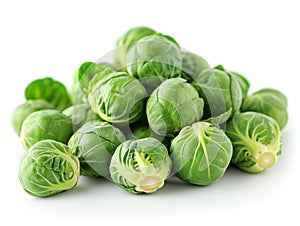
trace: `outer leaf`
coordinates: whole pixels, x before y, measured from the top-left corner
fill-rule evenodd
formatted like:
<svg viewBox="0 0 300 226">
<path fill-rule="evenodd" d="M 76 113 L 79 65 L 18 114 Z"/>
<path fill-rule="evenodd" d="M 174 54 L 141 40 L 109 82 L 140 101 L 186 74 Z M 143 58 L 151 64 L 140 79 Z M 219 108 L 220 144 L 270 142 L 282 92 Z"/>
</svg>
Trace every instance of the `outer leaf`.
<svg viewBox="0 0 300 226">
<path fill-rule="evenodd" d="M 59 110 L 62 110 L 71 105 L 71 100 L 67 91 L 64 85 L 60 82 L 56 81 L 49 77 L 46 78 L 38 79 L 32 82 L 26 87 L 25 92 L 25 97 L 27 100 L 38 99 L 43 99 L 47 101 Z"/>
</svg>

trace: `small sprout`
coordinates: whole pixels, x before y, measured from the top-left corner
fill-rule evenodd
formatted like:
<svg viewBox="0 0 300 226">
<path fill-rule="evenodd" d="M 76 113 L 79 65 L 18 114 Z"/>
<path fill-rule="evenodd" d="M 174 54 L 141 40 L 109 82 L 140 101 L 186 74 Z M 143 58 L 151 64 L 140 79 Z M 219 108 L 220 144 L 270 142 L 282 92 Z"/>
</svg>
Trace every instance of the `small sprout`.
<svg viewBox="0 0 300 226">
<path fill-rule="evenodd" d="M 264 114 L 253 112 L 245 112 L 234 116 L 227 126 L 226 133 L 232 141 L 233 147 L 233 152 L 232 163 L 244 171 L 251 173 L 258 173 L 263 171 L 268 168 L 272 167 L 277 161 L 281 146 L 281 135 L 279 126 L 274 119 Z"/>
</svg>

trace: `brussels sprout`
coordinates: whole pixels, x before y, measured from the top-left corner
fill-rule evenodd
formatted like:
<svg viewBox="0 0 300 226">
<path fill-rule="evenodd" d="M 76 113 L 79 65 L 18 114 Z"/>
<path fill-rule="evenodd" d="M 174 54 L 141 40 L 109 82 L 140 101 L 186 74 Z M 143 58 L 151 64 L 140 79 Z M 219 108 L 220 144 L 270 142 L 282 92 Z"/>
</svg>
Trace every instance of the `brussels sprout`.
<svg viewBox="0 0 300 226">
<path fill-rule="evenodd" d="M 242 95 L 242 99 L 244 99 L 247 95 L 250 87 L 250 83 L 249 82 L 245 77 L 238 73 L 237 72 L 229 71 L 228 73 L 233 77 L 234 77 L 237 82 L 238 82 L 241 89 Z"/>
<path fill-rule="evenodd" d="M 192 84 L 199 92 L 199 96 L 203 98 L 205 103 L 204 108 L 204 113 L 203 118 L 214 124 L 221 124 L 228 120 L 232 115 L 239 111 L 242 103 L 242 93 L 241 88 L 239 84 L 236 79 L 229 74 L 224 71 L 216 69 L 205 69 L 199 74 L 195 78 Z"/>
<path fill-rule="evenodd" d="M 186 182 L 198 185 L 209 185 L 222 177 L 226 170 L 230 162 L 232 155 L 232 145 L 230 140 L 226 135 L 223 130 L 220 129 L 207 122 L 196 122 L 190 126 L 184 127 L 176 137 L 172 140 L 170 149 L 175 171 L 180 179 Z"/>
<path fill-rule="evenodd" d="M 92 80 L 95 75 L 103 71 L 107 66 L 105 66 L 91 62 L 86 62 L 82 64 L 75 74 L 75 81 L 76 81 L 80 84 L 80 88 L 86 93 L 88 93 L 89 82 Z"/>
<path fill-rule="evenodd" d="M 83 104 L 79 104 L 73 105 L 63 111 L 62 113 L 67 116 L 72 120 L 73 130 L 73 131 L 77 131 L 81 126 L 87 122 L 95 120 L 100 120 L 99 116 L 97 114 L 93 112 L 89 104 L 81 103 Z"/>
<path fill-rule="evenodd" d="M 181 75 L 181 55 L 180 48 L 176 44 L 165 37 L 161 35 L 153 35 L 142 38 L 138 41 L 129 51 L 127 55 L 127 64 L 128 72 L 132 75 L 140 79 L 145 86 L 149 93 L 160 84 L 160 83 L 169 78 L 180 77 Z"/>
<path fill-rule="evenodd" d="M 164 181 L 168 176 L 170 172 L 172 163 L 167 151 L 166 147 L 154 138 L 143 138 L 145 139 L 133 140 L 128 140 L 118 146 L 112 158 L 110 165 L 110 171 L 112 179 L 118 186 L 127 191 L 134 194 L 147 193 L 153 193 L 164 185 Z"/>
<path fill-rule="evenodd" d="M 77 184 L 79 176 L 79 162 L 76 156 L 74 156 L 70 153 L 70 149 L 64 144 L 51 140 L 43 140 L 34 145 L 26 152 L 22 156 L 19 169 L 19 179 L 25 191 L 34 196 L 45 197 L 53 195 L 73 188 Z"/>
<path fill-rule="evenodd" d="M 100 176 L 107 177 L 109 176 L 109 164 L 112 156 L 115 150 L 121 143 L 125 141 L 125 138 L 122 132 L 118 129 L 106 122 L 96 121 L 90 121 L 83 125 L 70 139 L 68 145 L 72 149 L 72 154 L 76 155 L 79 159 L 81 168 L 80 170 L 80 174 L 86 176 L 96 177 Z"/>
<path fill-rule="evenodd" d="M 113 71 L 109 64 L 105 63 L 101 63 L 99 64 L 92 62 L 84 62 L 75 73 L 74 76 L 74 80 L 72 88 L 73 102 L 73 104 L 83 103 L 87 103 L 87 95 L 89 91 L 88 89 L 89 87 L 89 83 L 93 78 L 96 74 L 102 73 L 105 69 L 109 68 L 111 72 Z"/>
<path fill-rule="evenodd" d="M 41 140 L 49 139 L 58 141 L 66 144 L 73 132 L 72 123 L 71 119 L 57 110 L 42 110 L 35 112 L 31 113 L 23 122 L 20 135 L 21 135 L 22 144 L 26 150 L 36 143 Z"/>
<path fill-rule="evenodd" d="M 247 95 L 248 91 L 250 87 L 250 83 L 249 82 L 245 77 L 238 73 L 233 71 L 226 71 L 224 67 L 222 65 L 218 65 L 214 68 L 223 71 L 230 75 L 239 85 L 242 93 L 242 99 L 244 99 Z"/>
<path fill-rule="evenodd" d="M 17 135 L 20 135 L 20 133 L 23 122 L 26 118 L 28 116 L 33 112 L 45 109 L 53 109 L 53 107 L 51 104 L 44 100 L 36 99 L 38 100 L 29 100 L 22 104 L 17 107 L 14 111 L 12 115 L 11 120 L 12 126 Z"/>
<path fill-rule="evenodd" d="M 199 96 L 197 92 L 194 87 L 186 82 L 186 80 L 179 78 L 173 78 L 165 81 L 157 88 L 154 91 L 149 98 L 147 104 L 146 108 L 146 112 L 149 124 L 151 129 L 157 134 L 164 137 L 164 136 L 173 137 L 174 133 L 179 132 L 181 128 L 188 125 L 201 119 L 203 113 L 204 101 Z"/>
<path fill-rule="evenodd" d="M 43 99 L 47 101 L 54 106 L 57 110 L 62 110 L 71 105 L 71 100 L 69 96 L 68 92 L 63 84 L 48 77 L 46 78 L 38 79 L 32 82 L 26 87 L 25 92 L 25 96 L 26 100 L 39 99 Z"/>
<path fill-rule="evenodd" d="M 193 80 L 202 70 L 211 68 L 207 62 L 201 57 L 193 53 L 187 52 L 182 52 L 182 77 L 189 81 L 189 82 Z"/>
<path fill-rule="evenodd" d="M 128 137 L 130 138 L 128 139 L 140 139 L 150 137 L 156 138 L 158 140 L 163 144 L 165 145 L 168 150 L 170 146 L 170 139 L 167 137 L 163 137 L 156 134 L 151 130 L 148 123 L 147 122 L 147 118 L 145 121 L 141 121 L 141 120 L 131 125 L 130 126 L 131 132 Z"/>
<path fill-rule="evenodd" d="M 254 112 L 245 112 L 234 116 L 227 126 L 226 133 L 231 140 L 233 145 L 233 152 L 232 163 L 244 171 L 251 173 L 258 173 L 273 166 L 276 162 L 281 150 L 281 136 L 280 129 L 276 121 L 272 118 L 263 114 Z"/>
<path fill-rule="evenodd" d="M 144 108 L 144 103 L 147 92 L 143 86 L 135 77 L 131 76 L 125 72 L 113 72 L 99 79 L 96 76 L 90 83 L 90 92 L 88 96 L 88 101 L 91 106 L 93 111 L 97 113 L 103 120 L 114 123 L 121 123 L 125 124 L 131 122 L 137 121 L 141 116 L 143 112 Z"/>
<path fill-rule="evenodd" d="M 280 129 L 284 128 L 287 122 L 288 117 L 287 108 L 287 100 L 285 96 L 279 91 L 274 89 L 266 88 L 260 90 L 245 98 L 243 102 L 241 110 L 244 112 L 246 111 L 250 111 L 259 112 L 267 115 L 271 117 L 276 120 L 279 125 Z"/>
<path fill-rule="evenodd" d="M 146 36 L 152 35 L 156 32 L 152 29 L 147 27 L 136 27 L 129 30 L 122 36 L 117 40 L 116 45 L 117 49 L 115 50 L 114 59 L 114 64 L 117 69 L 117 70 L 121 70 L 126 71 L 127 65 L 126 60 L 126 56 L 128 52 L 136 42 L 137 42 L 142 38 Z"/>
</svg>

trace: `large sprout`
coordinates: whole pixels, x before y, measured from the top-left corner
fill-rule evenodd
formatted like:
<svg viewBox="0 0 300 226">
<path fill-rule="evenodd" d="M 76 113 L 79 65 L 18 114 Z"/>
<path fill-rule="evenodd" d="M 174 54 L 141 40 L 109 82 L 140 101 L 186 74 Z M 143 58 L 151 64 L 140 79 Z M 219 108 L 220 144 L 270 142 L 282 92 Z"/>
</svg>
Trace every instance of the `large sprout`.
<svg viewBox="0 0 300 226">
<path fill-rule="evenodd" d="M 76 156 L 73 156 L 67 146 L 61 143 L 51 140 L 43 140 L 34 145 L 26 152 L 22 156 L 19 169 L 19 179 L 25 191 L 34 196 L 45 197 L 53 195 L 73 188 L 77 183 L 79 176 L 79 162 Z"/>
<path fill-rule="evenodd" d="M 221 124 L 225 122 L 233 115 L 239 111 L 242 103 L 242 99 L 243 95 L 240 85 L 236 78 L 225 71 L 217 69 L 205 69 L 199 74 L 195 77 L 192 83 L 194 87 L 198 90 L 199 96 L 203 98 L 205 102 L 203 119 L 209 120 L 211 122 L 215 124 Z"/>
<path fill-rule="evenodd" d="M 232 141 L 233 147 L 233 152 L 232 163 L 244 171 L 251 173 L 258 173 L 273 166 L 276 162 L 281 151 L 281 135 L 279 126 L 274 119 L 264 114 L 253 112 L 245 112 L 234 116 L 227 126 L 226 133 Z"/>
<path fill-rule="evenodd" d="M 125 137 L 121 131 L 110 124 L 106 122 L 96 121 L 91 121 L 83 125 L 69 140 L 68 145 L 71 149 L 72 153 L 77 156 L 80 162 L 80 174 L 86 176 L 96 177 L 100 176 L 107 177 L 109 176 L 109 164 L 112 156 L 115 150 L 121 143 L 125 141 Z"/>
<path fill-rule="evenodd" d="M 146 36 L 152 35 L 156 32 L 154 30 L 148 27 L 135 27 L 129 30 L 118 39 L 116 43 L 116 48 L 114 56 L 114 66 L 115 66 L 117 70 L 121 70 L 126 71 L 127 67 L 127 63 L 126 58 L 128 52 L 136 42 L 137 42 L 142 38 Z"/>
<path fill-rule="evenodd" d="M 157 88 L 153 92 L 149 98 L 147 104 L 146 108 L 146 112 L 149 124 L 151 129 L 158 135 L 163 136 L 173 137 L 175 133 L 180 131 L 181 128 L 188 125 L 201 119 L 203 113 L 203 109 L 204 103 L 193 86 L 186 82 L 186 80 L 179 78 L 173 78 L 165 81 Z"/>
<path fill-rule="evenodd" d="M 21 133 L 20 134 L 23 146 L 26 150 L 39 141 L 47 139 L 55 140 L 66 144 L 73 133 L 72 120 L 57 110 L 41 110 L 32 113 L 25 119 L 22 125 Z"/>
<path fill-rule="evenodd" d="M 288 117 L 287 108 L 287 98 L 279 91 L 274 89 L 268 88 L 264 88 L 254 93 L 250 96 L 247 96 L 243 102 L 241 110 L 244 112 L 246 111 L 250 111 L 259 112 L 267 115 L 271 117 L 276 120 L 280 127 L 280 130 L 284 128 L 287 122 Z"/>
<path fill-rule="evenodd" d="M 96 76 L 90 83 L 90 90 L 88 98 L 89 103 L 91 106 L 93 111 L 97 113 L 103 120 L 114 123 L 121 123 L 125 124 L 131 122 L 137 121 L 142 115 L 144 108 L 145 97 L 147 96 L 147 92 L 141 83 L 134 77 L 130 75 L 125 72 L 114 72 L 104 75 Z"/>
<path fill-rule="evenodd" d="M 160 84 L 160 83 L 169 78 L 180 77 L 181 73 L 181 53 L 180 48 L 177 43 L 173 38 L 159 34 L 154 34 L 156 35 L 147 36 L 139 40 L 130 50 L 127 55 L 127 64 L 128 72 L 132 75 L 140 79 L 145 86 L 149 93 Z"/>
<path fill-rule="evenodd" d="M 17 135 L 20 135 L 22 125 L 25 119 L 32 113 L 36 111 L 47 109 L 52 109 L 54 108 L 50 103 L 45 100 L 41 99 L 36 99 L 38 100 L 29 100 L 22 104 L 17 107 L 14 111 L 12 115 L 11 120 L 12 126 Z"/>
<path fill-rule="evenodd" d="M 118 186 L 127 191 L 134 194 L 147 193 L 153 193 L 164 185 L 164 181 L 168 176 L 170 172 L 172 163 L 168 155 L 168 151 L 164 145 L 154 138 L 143 138 L 145 139 L 133 140 L 127 140 L 118 147 L 113 156 L 110 166 L 110 171 L 112 179 Z"/>
<path fill-rule="evenodd" d="M 174 166 L 174 171 L 180 179 L 186 182 L 198 185 L 209 185 L 222 177 L 230 162 L 232 155 L 232 145 L 230 139 L 225 135 L 224 131 L 207 122 L 196 122 L 190 126 L 184 127 L 176 137 L 172 141 L 170 150 Z"/>
</svg>

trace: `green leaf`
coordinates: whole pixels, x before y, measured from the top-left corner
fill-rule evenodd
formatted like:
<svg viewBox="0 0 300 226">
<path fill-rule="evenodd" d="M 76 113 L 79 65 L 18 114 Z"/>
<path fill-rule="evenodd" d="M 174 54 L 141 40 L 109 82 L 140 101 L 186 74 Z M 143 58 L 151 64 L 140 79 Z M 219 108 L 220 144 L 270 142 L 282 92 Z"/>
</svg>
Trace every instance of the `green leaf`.
<svg viewBox="0 0 300 226">
<path fill-rule="evenodd" d="M 49 77 L 46 78 L 38 79 L 32 82 L 26 87 L 25 92 L 25 96 L 26 100 L 41 99 L 43 99 L 47 101 L 53 105 L 56 109 L 61 110 L 62 110 L 71 105 L 71 103 L 72 103 L 67 90 L 63 84 L 58 81 L 56 81 Z"/>
</svg>

